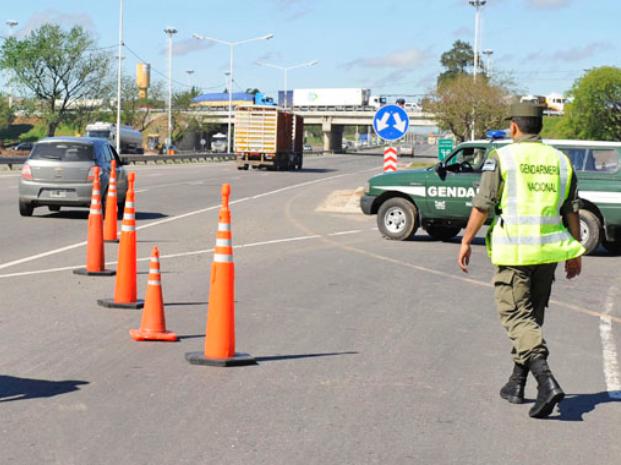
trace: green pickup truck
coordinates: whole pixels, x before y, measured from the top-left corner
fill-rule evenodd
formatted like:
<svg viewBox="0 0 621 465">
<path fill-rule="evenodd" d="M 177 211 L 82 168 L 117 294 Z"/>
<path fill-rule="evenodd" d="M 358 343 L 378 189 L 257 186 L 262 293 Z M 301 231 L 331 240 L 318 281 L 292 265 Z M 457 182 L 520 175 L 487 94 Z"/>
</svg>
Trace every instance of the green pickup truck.
<svg viewBox="0 0 621 465">
<path fill-rule="evenodd" d="M 472 205 L 472 200 L 479 186 L 482 166 L 492 148 L 510 144 L 510 140 L 478 140 L 459 144 L 444 161 L 431 168 L 401 171 L 377 175 L 370 179 L 366 191 L 361 199 L 361 210 L 368 215 L 376 214 L 378 227 L 384 237 L 394 240 L 408 240 L 421 226 L 433 239 L 448 240 L 457 235 L 467 222 Z M 621 253 L 621 143 L 588 141 L 558 140 L 544 140 L 549 144 L 566 153 L 571 160 L 577 177 L 580 201 L 580 220 L 583 244 L 589 253 L 595 250 L 600 244 L 613 253 Z"/>
</svg>

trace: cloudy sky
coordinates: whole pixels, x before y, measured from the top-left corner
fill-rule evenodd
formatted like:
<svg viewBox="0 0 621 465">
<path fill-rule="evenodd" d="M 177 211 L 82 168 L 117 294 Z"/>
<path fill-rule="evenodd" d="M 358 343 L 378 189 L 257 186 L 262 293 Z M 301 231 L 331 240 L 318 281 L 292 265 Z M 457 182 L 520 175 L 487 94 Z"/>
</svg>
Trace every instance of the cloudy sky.
<svg viewBox="0 0 621 465">
<path fill-rule="evenodd" d="M 223 88 L 228 64 L 228 47 L 192 39 L 193 32 L 235 42 L 273 32 L 273 40 L 242 44 L 236 50 L 235 78 L 238 89 L 257 87 L 270 93 L 282 88 L 283 72 L 255 65 L 257 61 L 287 66 L 319 59 L 317 67 L 290 71 L 288 87 L 369 87 L 377 94 L 421 94 L 431 89 L 440 70 L 439 57 L 457 38 L 473 42 L 474 10 L 466 0 L 227 0 L 125 0 L 127 58 L 123 65 L 127 74 L 133 74 L 139 57 L 152 65 L 155 80 L 166 71 L 166 38 L 162 28 L 169 25 L 176 28 L 173 76 L 179 89 L 189 82 L 203 88 Z M 621 4 L 618 0 L 489 0 L 482 10 L 482 48 L 493 50 L 492 72 L 512 77 L 524 92 L 540 94 L 566 91 L 587 68 L 603 65 L 621 66 L 619 35 Z M 87 2 L 80 0 L 29 0 L 25 2 L 6 2 L 2 9 L 3 18 L 17 20 L 16 35 L 21 36 L 45 22 L 55 22 L 64 26 L 80 24 L 93 33 L 100 47 L 113 46 L 118 40 L 118 0 Z M 186 70 L 196 71 L 190 77 Z"/>
</svg>

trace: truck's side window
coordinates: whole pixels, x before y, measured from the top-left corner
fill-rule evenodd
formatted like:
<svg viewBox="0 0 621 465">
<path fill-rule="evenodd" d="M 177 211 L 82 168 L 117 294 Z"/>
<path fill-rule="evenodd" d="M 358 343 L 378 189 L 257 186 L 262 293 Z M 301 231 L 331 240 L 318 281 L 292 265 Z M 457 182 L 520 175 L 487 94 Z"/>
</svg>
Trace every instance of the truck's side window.
<svg viewBox="0 0 621 465">
<path fill-rule="evenodd" d="M 466 167 L 461 171 L 480 171 L 483 163 L 486 157 L 487 150 L 486 147 L 465 147 L 458 151 L 451 159 L 449 163 L 451 165 L 458 165 Z"/>
<path fill-rule="evenodd" d="M 595 171 L 606 172 L 614 172 L 618 171 L 619 167 L 619 156 L 621 155 L 617 149 L 593 149 L 592 152 L 592 156 L 594 168 Z"/>
</svg>

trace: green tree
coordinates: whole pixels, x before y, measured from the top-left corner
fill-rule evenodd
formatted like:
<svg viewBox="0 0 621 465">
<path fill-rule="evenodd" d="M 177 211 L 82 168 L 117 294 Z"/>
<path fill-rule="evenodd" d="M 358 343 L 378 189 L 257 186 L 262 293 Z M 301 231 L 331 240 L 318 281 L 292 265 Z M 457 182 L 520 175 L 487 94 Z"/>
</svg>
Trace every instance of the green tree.
<svg viewBox="0 0 621 465">
<path fill-rule="evenodd" d="M 483 137 L 487 129 L 500 127 L 505 124 L 503 119 L 508 113 L 508 91 L 503 86 L 491 83 L 486 79 L 478 79 L 474 81 L 472 76 L 465 74 L 455 76 L 451 79 L 438 85 L 435 92 L 423 99 L 423 110 L 433 113 L 440 128 L 451 132 L 461 143 L 470 137 L 474 120 L 475 137 Z"/>
<path fill-rule="evenodd" d="M 573 103 L 567 104 L 563 123 L 567 128 L 567 136 L 582 139 L 590 139 L 608 141 L 616 141 L 621 140 L 621 67 L 604 66 L 590 70 L 575 82 L 569 94 L 573 99 Z"/>
<path fill-rule="evenodd" d="M 453 43 L 452 48 L 441 55 L 440 61 L 445 70 L 438 76 L 438 85 L 457 76 L 469 74 L 473 68 L 474 54 L 472 47 L 468 42 L 458 40 Z"/>
<path fill-rule="evenodd" d="M 173 99 L 172 106 L 177 109 L 188 109 L 192 103 L 192 99 L 201 94 L 200 90 L 196 87 L 192 86 L 190 89 L 178 92 L 173 95 Z"/>
<path fill-rule="evenodd" d="M 109 81 L 110 63 L 110 55 L 100 50 L 93 50 L 95 43 L 92 37 L 80 26 L 75 26 L 68 31 L 62 30 L 59 25 L 45 24 L 21 40 L 11 37 L 5 40 L 0 51 L 0 68 L 12 71 L 13 79 L 19 89 L 34 96 L 43 103 L 42 111 L 47 127 L 47 135 L 53 136 L 58 126 L 68 118 L 68 112 L 81 101 L 100 98 L 104 94 Z"/>
<path fill-rule="evenodd" d="M 4 130 L 13 122 L 14 118 L 14 114 L 13 109 L 9 107 L 8 100 L 6 96 L 0 94 L 0 130 Z"/>
</svg>

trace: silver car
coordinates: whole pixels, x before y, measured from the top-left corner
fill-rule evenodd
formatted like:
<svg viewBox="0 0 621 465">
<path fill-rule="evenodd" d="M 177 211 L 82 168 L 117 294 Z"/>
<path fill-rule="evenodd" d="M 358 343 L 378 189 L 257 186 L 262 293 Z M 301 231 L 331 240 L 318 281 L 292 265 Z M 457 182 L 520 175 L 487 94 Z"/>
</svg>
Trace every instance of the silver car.
<svg viewBox="0 0 621 465">
<path fill-rule="evenodd" d="M 127 176 L 117 153 L 107 140 L 98 138 L 58 137 L 49 137 L 41 140 L 34 145 L 29 157 L 23 166 L 19 186 L 19 211 L 22 216 L 31 216 L 35 207 L 46 206 L 52 211 L 59 211 L 62 206 L 90 207 L 94 166 L 99 166 L 101 171 L 102 202 L 105 206 L 105 197 L 107 193 L 111 159 L 117 161 L 117 200 L 122 213 L 127 189 Z"/>
</svg>

